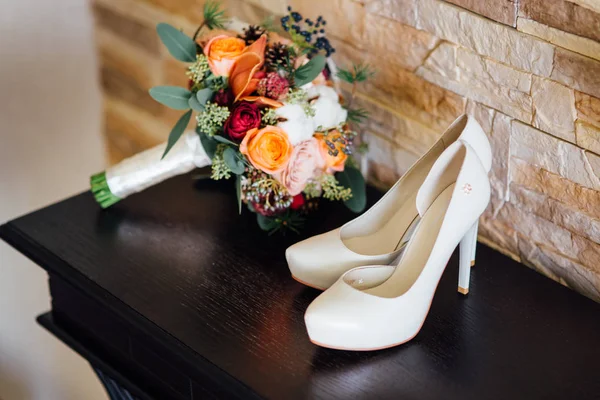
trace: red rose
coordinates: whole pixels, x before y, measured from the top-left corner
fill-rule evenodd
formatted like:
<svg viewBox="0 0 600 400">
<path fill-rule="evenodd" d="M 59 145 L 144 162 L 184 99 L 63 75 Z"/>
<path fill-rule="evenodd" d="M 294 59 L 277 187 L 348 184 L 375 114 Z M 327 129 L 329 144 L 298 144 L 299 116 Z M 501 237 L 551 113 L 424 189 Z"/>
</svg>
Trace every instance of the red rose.
<svg viewBox="0 0 600 400">
<path fill-rule="evenodd" d="M 233 93 L 229 89 L 227 90 L 221 89 L 215 93 L 214 99 L 213 99 L 216 104 L 220 106 L 226 106 L 228 107 L 233 101 Z"/>
<path fill-rule="evenodd" d="M 240 102 L 232 109 L 229 117 L 226 121 L 224 127 L 224 132 L 233 140 L 239 141 L 239 140 L 243 139 L 247 131 L 254 128 L 259 128 L 261 121 L 261 114 L 258 106 L 254 103 L 244 102 Z"/>
<path fill-rule="evenodd" d="M 293 197 L 291 206 L 290 207 L 291 209 L 296 210 L 300 208 L 305 204 L 305 200 L 303 195 L 300 193 Z"/>
</svg>

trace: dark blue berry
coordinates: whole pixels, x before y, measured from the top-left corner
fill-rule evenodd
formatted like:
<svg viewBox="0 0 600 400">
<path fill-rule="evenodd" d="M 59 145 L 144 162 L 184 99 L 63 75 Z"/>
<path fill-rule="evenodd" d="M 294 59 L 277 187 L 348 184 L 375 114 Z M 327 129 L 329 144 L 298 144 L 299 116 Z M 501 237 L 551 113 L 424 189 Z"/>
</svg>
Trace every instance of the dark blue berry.
<svg viewBox="0 0 600 400">
<path fill-rule="evenodd" d="M 289 5 L 287 8 L 288 11 L 291 11 L 292 9 L 291 5 L 290 7 Z"/>
<path fill-rule="evenodd" d="M 320 32 L 321 33 L 325 33 L 325 29 L 320 29 L 319 33 Z"/>
</svg>

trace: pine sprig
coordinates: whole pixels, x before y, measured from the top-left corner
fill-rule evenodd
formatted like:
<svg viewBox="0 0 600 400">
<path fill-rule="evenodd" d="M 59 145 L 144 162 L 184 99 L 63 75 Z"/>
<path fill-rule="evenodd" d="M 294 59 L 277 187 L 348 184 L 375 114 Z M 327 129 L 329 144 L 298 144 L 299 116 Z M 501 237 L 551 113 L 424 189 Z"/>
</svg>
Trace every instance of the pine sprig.
<svg viewBox="0 0 600 400">
<path fill-rule="evenodd" d="M 350 69 L 339 69 L 337 73 L 337 77 L 346 82 L 350 84 L 358 83 L 363 82 L 373 77 L 376 73 L 375 69 L 368 64 L 364 63 L 358 64 L 353 64 Z"/>
<path fill-rule="evenodd" d="M 363 108 L 354 108 L 352 109 L 348 109 L 347 120 L 358 124 L 363 122 L 363 121 L 367 119 L 369 112 Z"/>
<path fill-rule="evenodd" d="M 205 4 L 203 10 L 203 16 L 204 20 L 200 26 L 197 29 L 193 37 L 194 42 L 195 41 L 203 28 L 207 27 L 212 30 L 213 29 L 225 29 L 225 24 L 229 21 L 225 14 L 225 10 L 221 9 L 221 3 L 216 0 L 208 0 Z"/>
<path fill-rule="evenodd" d="M 205 3 L 203 11 L 204 23 L 209 29 L 225 29 L 225 25 L 228 20 L 225 15 L 225 11 L 221 7 L 221 2 L 214 0 L 210 0 Z"/>
</svg>

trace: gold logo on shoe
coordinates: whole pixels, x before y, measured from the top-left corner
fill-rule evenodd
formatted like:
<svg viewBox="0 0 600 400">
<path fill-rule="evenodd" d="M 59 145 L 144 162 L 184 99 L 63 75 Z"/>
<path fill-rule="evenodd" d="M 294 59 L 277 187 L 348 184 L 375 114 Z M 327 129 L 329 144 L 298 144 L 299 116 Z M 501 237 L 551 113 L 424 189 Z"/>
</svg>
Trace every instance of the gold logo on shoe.
<svg viewBox="0 0 600 400">
<path fill-rule="evenodd" d="M 469 195 L 470 194 L 472 190 L 472 186 L 468 183 L 465 183 L 462 188 L 463 192 L 467 195 Z"/>
</svg>

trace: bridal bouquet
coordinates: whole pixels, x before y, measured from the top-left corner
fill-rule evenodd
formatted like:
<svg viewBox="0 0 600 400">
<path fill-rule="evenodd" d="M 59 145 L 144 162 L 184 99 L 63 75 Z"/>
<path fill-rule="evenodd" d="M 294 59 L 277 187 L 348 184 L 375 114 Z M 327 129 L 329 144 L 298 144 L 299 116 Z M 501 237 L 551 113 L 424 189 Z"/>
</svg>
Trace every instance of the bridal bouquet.
<svg viewBox="0 0 600 400">
<path fill-rule="evenodd" d="M 212 166 L 211 179 L 234 179 L 240 212 L 243 204 L 256 215 L 261 228 L 270 232 L 285 228 L 297 231 L 309 209 L 314 209 L 319 198 L 344 202 L 352 211 L 359 212 L 365 207 L 365 184 L 352 156 L 356 134 L 349 125 L 365 117 L 364 110 L 349 109 L 352 98 L 344 104 L 337 89 L 339 78 L 355 85 L 373 74 L 367 66 L 357 64 L 348 70 L 337 70 L 329 56 L 335 51 L 325 34 L 326 21 L 321 17 L 311 20 L 291 10 L 281 20 L 281 30 L 276 30 L 271 23 L 245 26 L 237 32 L 233 31 L 218 3 L 208 2 L 204 9 L 204 20 L 192 38 L 168 24 L 159 24 L 156 31 L 172 56 L 189 64 L 186 74 L 189 79 L 188 87 L 161 86 L 150 89 L 150 95 L 165 106 L 185 111 L 173 128 L 166 143 L 132 157 L 91 178 L 92 191 L 100 205 L 105 208 L 132 194 L 177 174 L 185 173 L 196 167 Z M 196 132 L 186 130 L 195 112 Z"/>
</svg>

